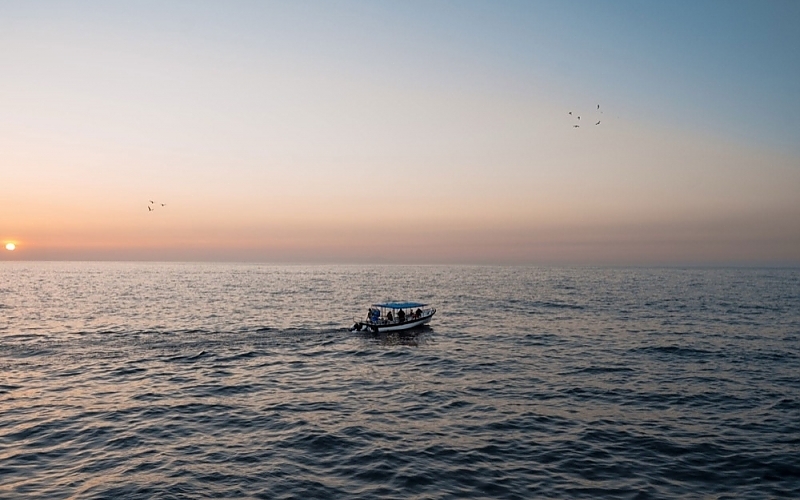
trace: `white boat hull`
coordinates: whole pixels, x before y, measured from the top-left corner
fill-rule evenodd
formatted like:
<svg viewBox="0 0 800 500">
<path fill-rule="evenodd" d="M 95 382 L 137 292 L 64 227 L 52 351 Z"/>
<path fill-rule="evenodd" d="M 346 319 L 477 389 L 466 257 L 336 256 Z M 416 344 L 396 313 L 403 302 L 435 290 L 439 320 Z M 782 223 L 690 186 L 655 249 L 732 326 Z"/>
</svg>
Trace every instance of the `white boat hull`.
<svg viewBox="0 0 800 500">
<path fill-rule="evenodd" d="M 401 323 L 384 322 L 376 323 L 361 321 L 356 322 L 356 323 L 351 330 L 356 331 L 366 331 L 376 333 L 399 331 L 408 330 L 419 327 L 430 322 L 435 312 L 435 308 L 431 314 L 417 319 L 411 320 Z"/>
</svg>

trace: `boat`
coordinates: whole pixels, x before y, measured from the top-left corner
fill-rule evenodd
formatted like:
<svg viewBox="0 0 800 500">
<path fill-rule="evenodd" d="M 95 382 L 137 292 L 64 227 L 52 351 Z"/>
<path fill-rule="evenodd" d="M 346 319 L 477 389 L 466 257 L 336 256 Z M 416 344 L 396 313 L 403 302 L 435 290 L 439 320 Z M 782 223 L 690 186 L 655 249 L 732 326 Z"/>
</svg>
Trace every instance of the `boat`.
<svg viewBox="0 0 800 500">
<path fill-rule="evenodd" d="M 415 302 L 387 302 L 374 304 L 370 307 L 366 319 L 356 319 L 351 331 L 360 331 L 364 330 L 376 333 L 408 330 L 421 326 L 430 322 L 436 310 L 427 304 Z"/>
</svg>

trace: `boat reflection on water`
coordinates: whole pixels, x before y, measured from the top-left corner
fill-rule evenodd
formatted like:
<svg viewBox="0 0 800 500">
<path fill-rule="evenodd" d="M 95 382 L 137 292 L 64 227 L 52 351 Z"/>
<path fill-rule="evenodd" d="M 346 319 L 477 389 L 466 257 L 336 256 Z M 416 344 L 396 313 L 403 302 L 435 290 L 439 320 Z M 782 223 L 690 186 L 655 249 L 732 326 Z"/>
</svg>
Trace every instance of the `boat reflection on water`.
<svg viewBox="0 0 800 500">
<path fill-rule="evenodd" d="M 376 333 L 367 330 L 358 332 L 358 335 L 365 340 L 386 346 L 406 346 L 417 347 L 427 345 L 433 343 L 433 329 L 429 326 L 425 325 L 412 329 L 414 330 L 382 332 Z"/>
</svg>

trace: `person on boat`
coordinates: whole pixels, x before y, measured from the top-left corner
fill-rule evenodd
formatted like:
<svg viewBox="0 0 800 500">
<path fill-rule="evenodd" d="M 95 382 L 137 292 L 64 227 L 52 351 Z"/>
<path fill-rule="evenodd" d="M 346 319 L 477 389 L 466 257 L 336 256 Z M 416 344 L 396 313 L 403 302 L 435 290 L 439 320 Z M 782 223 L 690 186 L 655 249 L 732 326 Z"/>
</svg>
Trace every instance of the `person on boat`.
<svg viewBox="0 0 800 500">
<path fill-rule="evenodd" d="M 389 311 L 386 316 L 387 321 L 389 322 L 393 322 L 393 315 L 391 311 Z"/>
<path fill-rule="evenodd" d="M 404 323 L 405 321 L 405 313 L 403 309 L 400 309 L 398 312 L 398 322 L 400 323 Z"/>
<path fill-rule="evenodd" d="M 418 318 L 422 316 L 422 311 L 419 307 L 414 313 L 416 318 Z"/>
</svg>

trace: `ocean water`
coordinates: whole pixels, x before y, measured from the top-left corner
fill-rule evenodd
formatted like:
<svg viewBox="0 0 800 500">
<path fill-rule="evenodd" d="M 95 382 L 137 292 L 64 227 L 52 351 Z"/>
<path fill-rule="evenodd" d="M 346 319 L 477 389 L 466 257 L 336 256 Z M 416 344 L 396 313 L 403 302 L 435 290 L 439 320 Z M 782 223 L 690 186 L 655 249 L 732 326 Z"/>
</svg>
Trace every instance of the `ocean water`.
<svg viewBox="0 0 800 500">
<path fill-rule="evenodd" d="M 0 498 L 740 498 L 800 498 L 800 269 L 630 269 L 416 266 L 276 266 L 247 264 L 51 263 L 0 263 Z M 353 333 L 346 330 L 374 302 L 388 299 L 422 300 L 439 308 L 430 327 L 406 335 Z"/>
</svg>

